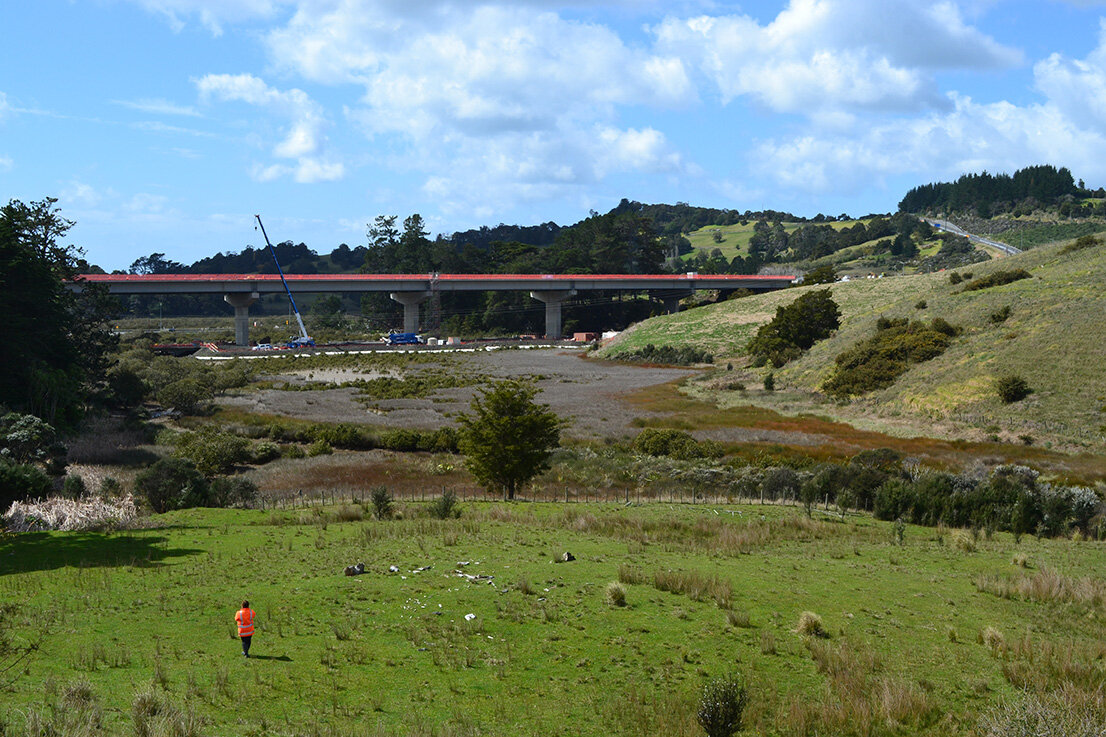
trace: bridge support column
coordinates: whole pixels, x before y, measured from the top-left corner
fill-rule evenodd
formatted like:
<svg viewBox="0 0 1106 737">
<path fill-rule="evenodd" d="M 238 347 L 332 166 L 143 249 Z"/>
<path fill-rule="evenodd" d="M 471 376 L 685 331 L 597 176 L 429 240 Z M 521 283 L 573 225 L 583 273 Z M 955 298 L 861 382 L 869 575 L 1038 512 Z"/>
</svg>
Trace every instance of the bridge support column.
<svg viewBox="0 0 1106 737">
<path fill-rule="evenodd" d="M 692 291 L 662 294 L 661 299 L 664 309 L 667 314 L 677 314 L 680 310 L 680 302 L 683 298 L 693 295 Z"/>
<path fill-rule="evenodd" d="M 224 295 L 224 300 L 235 309 L 235 343 L 240 346 L 249 346 L 249 321 L 248 308 L 259 299 L 259 292 L 246 292 L 244 293 L 229 293 Z"/>
<path fill-rule="evenodd" d="M 410 333 L 417 333 L 419 328 L 419 305 L 430 296 L 430 291 L 421 291 L 419 292 L 391 292 L 389 296 L 393 300 L 404 306 L 404 327 L 403 332 Z"/>
<path fill-rule="evenodd" d="M 576 294 L 576 289 L 570 290 L 543 290 L 530 292 L 531 298 L 536 299 L 545 303 L 546 338 L 550 340 L 559 340 L 562 336 L 562 319 L 561 306 L 563 301 Z"/>
</svg>

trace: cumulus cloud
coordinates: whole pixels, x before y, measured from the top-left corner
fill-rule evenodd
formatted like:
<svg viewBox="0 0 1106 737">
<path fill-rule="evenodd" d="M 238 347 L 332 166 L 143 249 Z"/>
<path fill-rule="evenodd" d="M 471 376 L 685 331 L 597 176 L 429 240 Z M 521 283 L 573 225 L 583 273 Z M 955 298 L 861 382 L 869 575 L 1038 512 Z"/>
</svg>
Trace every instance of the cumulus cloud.
<svg viewBox="0 0 1106 737">
<path fill-rule="evenodd" d="M 11 171 L 14 167 L 14 161 L 9 157 L 0 154 L 0 171 Z"/>
<path fill-rule="evenodd" d="M 10 110 L 10 107 L 7 101 L 7 97 L 4 92 L 0 92 L 0 122 L 4 119 Z"/>
<path fill-rule="evenodd" d="M 569 20 L 545 9 L 564 6 L 547 2 L 473 5 L 439 1 L 417 5 L 388 1 L 332 0 L 302 5 L 286 26 L 269 33 L 270 54 L 279 69 L 325 85 L 356 84 L 364 91 L 359 101 L 347 108 L 347 117 L 373 141 L 388 140 L 394 161 L 405 169 L 425 172 L 424 191 L 462 208 L 485 196 L 495 199 L 501 187 L 504 199 L 549 196 L 614 171 L 672 169 L 682 163 L 660 131 L 623 125 L 618 117 L 621 107 L 637 105 L 674 109 L 694 104 L 697 94 L 681 59 L 628 46 L 613 29 L 602 25 Z"/>
<path fill-rule="evenodd" d="M 954 3 L 920 3 L 913 0 L 795 0 L 766 26 L 747 16 L 700 16 L 688 19 L 668 18 L 653 28 L 659 50 L 692 62 L 716 87 L 724 103 L 746 95 L 775 112 L 816 114 L 829 110 L 855 109 L 905 111 L 944 107 L 945 103 L 932 77 L 934 71 L 947 68 L 980 69 L 1004 67 L 1019 63 L 1021 55 L 964 23 Z"/>
<path fill-rule="evenodd" d="M 299 88 L 283 91 L 271 87 L 259 78 L 249 74 L 212 74 L 197 80 L 196 85 L 202 101 L 243 102 L 263 109 L 288 121 L 283 137 L 272 149 L 272 154 L 279 159 L 295 159 L 295 164 L 278 164 L 254 167 L 254 176 L 263 182 L 291 175 L 297 182 L 306 183 L 335 180 L 344 177 L 344 166 L 340 163 L 329 161 L 324 154 L 326 118 L 321 107 Z"/>
</svg>

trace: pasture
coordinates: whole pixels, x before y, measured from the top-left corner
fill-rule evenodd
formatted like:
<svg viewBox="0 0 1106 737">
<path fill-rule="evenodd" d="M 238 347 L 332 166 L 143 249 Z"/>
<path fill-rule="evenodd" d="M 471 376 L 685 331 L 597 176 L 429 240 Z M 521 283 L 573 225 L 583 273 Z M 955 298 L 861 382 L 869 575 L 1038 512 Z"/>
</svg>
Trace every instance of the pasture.
<svg viewBox="0 0 1106 737">
<path fill-rule="evenodd" d="M 0 720 L 2 734 L 421 735 L 702 735 L 694 717 L 701 688 L 712 678 L 738 671 L 750 688 L 744 724 L 748 734 L 972 734 L 987 715 L 1010 713 L 1027 693 L 1061 693 L 1074 704 L 1101 699 L 1106 676 L 1106 550 L 1101 543 L 1037 539 L 888 524 L 860 515 L 760 504 L 469 503 L 455 520 L 429 518 L 425 503 L 399 503 L 399 519 L 376 520 L 362 504 L 309 505 L 291 510 L 187 510 L 148 518 L 146 528 L 108 533 L 30 533 L 0 539 L 3 638 L 16 647 L 37 647 L 3 662 Z M 259 614 L 251 660 L 242 658 L 231 618 L 244 597 Z M 796 632 L 803 611 L 820 615 L 825 636 Z M 344 566 L 365 562 L 365 575 L 344 576 Z"/>
</svg>

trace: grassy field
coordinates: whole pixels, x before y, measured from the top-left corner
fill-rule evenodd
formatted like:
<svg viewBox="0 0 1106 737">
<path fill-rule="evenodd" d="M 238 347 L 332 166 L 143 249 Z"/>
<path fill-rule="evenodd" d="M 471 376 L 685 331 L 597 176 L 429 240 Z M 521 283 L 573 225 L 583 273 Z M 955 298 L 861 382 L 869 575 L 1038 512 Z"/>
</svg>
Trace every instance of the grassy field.
<svg viewBox="0 0 1106 737">
<path fill-rule="evenodd" d="M 724 390 L 719 381 L 690 382 L 690 392 L 725 407 L 753 403 L 788 413 L 811 412 L 885 432 L 978 440 L 1028 441 L 1077 451 L 1101 453 L 1106 436 L 1106 346 L 1094 326 L 1106 321 L 1106 301 L 1100 289 L 1106 269 L 1106 247 L 1099 246 L 1070 253 L 1055 245 L 1039 247 L 1022 255 L 959 269 L 980 278 L 1001 269 L 1026 268 L 1034 277 L 996 288 L 967 292 L 950 283 L 948 272 L 832 284 L 833 297 L 841 307 L 842 323 L 838 332 L 775 374 L 779 392 Z M 648 344 L 690 344 L 716 353 L 716 366 L 731 362 L 738 368 L 723 378 L 758 389 L 767 370 L 745 368 L 745 345 L 760 326 L 772 318 L 777 307 L 795 300 L 808 287 L 764 294 L 661 317 L 634 326 L 600 352 L 605 357 Z M 818 391 L 834 366 L 834 357 L 872 332 L 879 316 L 930 320 L 940 316 L 965 331 L 941 357 L 915 366 L 890 387 L 844 404 L 830 402 Z M 1035 391 L 1028 400 L 1004 406 L 992 390 L 994 380 L 1005 373 L 1022 375 Z M 991 316 L 1009 307 L 1009 317 L 997 322 Z"/>
<path fill-rule="evenodd" d="M 153 518 L 149 529 L 112 533 L 24 534 L 0 540 L 0 582 L 7 633 L 17 645 L 37 641 L 39 648 L 3 674 L 3 734 L 470 735 L 695 735 L 698 692 L 710 678 L 737 671 L 749 682 L 748 732 L 763 734 L 972 734 L 982 716 L 1019 700 L 1021 690 L 1086 694 L 1106 683 L 1106 582 L 1101 578 L 1106 552 L 1101 543 L 974 537 L 967 532 L 894 526 L 819 510 L 811 520 L 798 508 L 752 505 L 465 504 L 460 520 L 429 520 L 419 504 L 403 505 L 403 520 L 373 521 L 357 506 L 275 511 L 190 510 Z M 251 660 L 243 660 L 234 636 L 232 614 L 246 596 L 259 616 Z M 826 638 L 795 632 L 806 610 L 822 617 Z M 43 726 L 78 723 L 98 714 L 102 730 L 48 732 Z M 346 578 L 343 567 L 364 561 L 367 574 Z M 566 550 L 577 560 L 556 562 Z"/>
</svg>

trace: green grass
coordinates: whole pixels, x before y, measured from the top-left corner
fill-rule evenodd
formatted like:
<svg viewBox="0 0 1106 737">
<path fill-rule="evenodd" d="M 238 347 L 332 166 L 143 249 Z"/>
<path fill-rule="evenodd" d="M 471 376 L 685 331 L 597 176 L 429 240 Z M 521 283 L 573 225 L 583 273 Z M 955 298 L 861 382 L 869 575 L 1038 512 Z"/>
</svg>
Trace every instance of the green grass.
<svg viewBox="0 0 1106 737">
<path fill-rule="evenodd" d="M 1106 551 L 1101 544 L 980 538 L 967 553 L 943 531 L 908 526 L 900 546 L 890 526 L 865 518 L 805 517 L 797 508 L 747 506 L 468 504 L 461 519 L 441 522 L 417 516 L 417 505 L 405 504 L 403 521 L 338 523 L 328 513 L 196 510 L 165 515 L 160 528 L 110 534 L 39 534 L 7 537 L 0 544 L 0 593 L 18 608 L 9 618 L 16 643 L 42 637 L 39 650 L 13 672 L 0 711 L 12 734 L 21 734 L 29 711 L 76 681 L 86 681 L 110 734 L 129 733 L 135 694 L 150 692 L 197 716 L 208 734 L 696 735 L 695 704 L 704 682 L 736 669 L 751 683 L 746 725 L 762 733 L 801 734 L 807 726 L 836 733 L 968 734 L 980 715 L 1016 693 L 1003 671 L 1048 684 L 1062 675 L 1030 676 L 1032 654 L 1065 647 L 1093 681 L 1102 677 L 1100 643 L 1106 636 L 1103 603 L 999 595 L 972 583 L 1027 575 L 1024 565 L 1100 586 Z M 243 660 L 233 635 L 232 614 L 247 596 L 259 617 L 251 661 Z M 794 631 L 803 611 L 818 613 L 830 637 L 816 643 Z M 986 627 L 1031 644 L 1001 652 L 976 641 Z M 901 696 L 891 728 L 879 711 L 888 693 Z M 608 600 L 608 586 L 620 580 L 626 606 Z M 368 574 L 346 578 L 343 567 L 365 561 Z M 553 563 L 566 550 L 577 560 Z M 494 578 L 471 581 L 454 572 Z M 853 715 L 841 725 L 841 704 Z"/>
<path fill-rule="evenodd" d="M 1074 451 L 1101 453 L 1106 439 L 1106 345 L 1092 326 L 1106 317 L 1101 287 L 1106 270 L 1106 247 L 1092 247 L 1063 255 L 1061 244 L 1039 247 L 1021 255 L 961 269 L 980 279 L 1002 269 L 1025 268 L 1034 278 L 967 294 L 949 283 L 948 272 L 836 283 L 831 289 L 842 310 L 842 326 L 834 337 L 819 343 L 803 357 L 775 373 L 783 392 L 718 392 L 710 382 L 688 383 L 690 393 L 725 406 L 753 402 L 789 413 L 814 412 L 866 428 L 899 434 L 980 440 L 992 435 L 1013 442 L 1026 435 L 1035 443 L 1056 445 Z M 941 317 L 966 329 L 943 356 L 912 368 L 891 387 L 845 404 L 827 402 L 820 389 L 832 369 L 835 356 L 872 334 L 877 317 L 914 317 L 918 301 L 925 300 L 927 318 Z M 758 327 L 771 319 L 777 307 L 795 300 L 806 288 L 801 287 L 717 304 L 652 319 L 633 327 L 599 353 L 607 357 L 648 344 L 689 344 L 714 353 L 716 367 L 733 362 L 739 368 L 725 378 L 759 386 L 764 370 L 744 369 L 745 346 Z M 993 389 L 996 377 L 1011 373 L 1023 376 L 1035 391 L 1031 399 L 1004 406 Z M 1012 315 L 998 325 L 989 316 L 1009 305 Z"/>
<path fill-rule="evenodd" d="M 1106 227 L 1100 222 L 1076 222 L 1072 223 L 1049 223 L 1022 229 L 1007 231 L 996 236 L 995 239 L 1006 243 L 1022 250 L 1026 250 L 1050 243 L 1071 240 L 1083 235 L 1093 234 L 1103 231 Z"/>
</svg>

